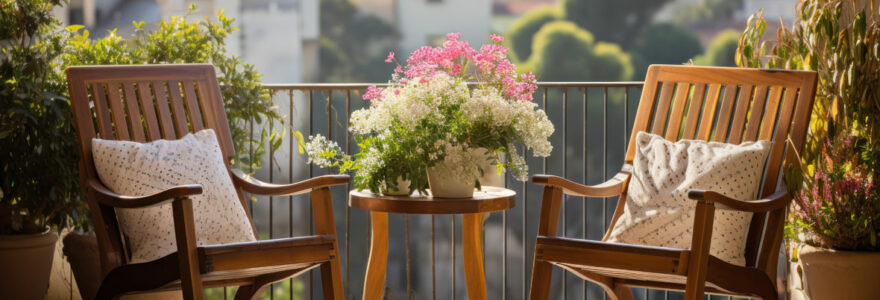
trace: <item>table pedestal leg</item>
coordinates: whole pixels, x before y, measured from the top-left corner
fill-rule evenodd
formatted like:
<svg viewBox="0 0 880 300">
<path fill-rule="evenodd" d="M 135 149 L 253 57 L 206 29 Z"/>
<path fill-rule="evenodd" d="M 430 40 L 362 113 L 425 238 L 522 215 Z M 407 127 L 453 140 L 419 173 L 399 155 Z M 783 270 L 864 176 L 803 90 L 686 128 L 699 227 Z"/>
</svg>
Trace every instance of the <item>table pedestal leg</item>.
<svg viewBox="0 0 880 300">
<path fill-rule="evenodd" d="M 385 283 L 386 275 L 386 269 L 388 254 L 388 214 L 383 212 L 371 212 L 371 221 L 372 225 L 371 232 L 371 243 L 370 250 L 363 293 L 363 299 L 368 300 L 381 299 Z"/>
<path fill-rule="evenodd" d="M 463 260 L 469 299 L 474 300 L 479 300 L 486 299 L 486 286 L 483 262 L 482 249 L 482 239 L 483 219 L 482 214 L 463 214 L 462 239 L 462 246 Z"/>
</svg>

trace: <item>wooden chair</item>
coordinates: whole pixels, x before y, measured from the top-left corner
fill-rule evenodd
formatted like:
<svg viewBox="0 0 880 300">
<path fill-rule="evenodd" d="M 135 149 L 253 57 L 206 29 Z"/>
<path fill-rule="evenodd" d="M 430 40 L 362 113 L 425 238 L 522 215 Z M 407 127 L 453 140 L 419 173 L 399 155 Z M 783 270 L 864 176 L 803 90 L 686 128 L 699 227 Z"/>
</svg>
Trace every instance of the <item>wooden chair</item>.
<svg viewBox="0 0 880 300">
<path fill-rule="evenodd" d="M 235 299 L 253 299 L 264 286 L 320 267 L 325 299 L 344 299 L 330 190 L 330 186 L 348 184 L 349 178 L 344 175 L 327 175 L 285 185 L 268 184 L 229 170 L 242 206 L 246 208 L 245 192 L 264 195 L 281 196 L 310 193 L 316 235 L 221 245 L 197 246 L 196 241 L 191 196 L 201 194 L 202 188 L 198 185 L 177 186 L 151 195 L 138 197 L 113 193 L 100 182 L 92 160 L 91 139 L 96 138 L 147 142 L 160 139 L 174 139 L 205 128 L 214 128 L 225 157 L 230 159 L 234 153 L 232 139 L 213 65 L 188 65 L 88 66 L 67 68 L 67 74 L 73 112 L 81 149 L 80 175 L 91 212 L 91 218 L 98 240 L 103 279 L 96 299 L 111 299 L 123 294 L 144 291 L 182 289 L 185 299 L 203 299 L 203 287 L 240 286 Z M 130 264 L 125 242 L 116 218 L 115 209 L 145 207 L 172 203 L 177 252 L 151 262 Z"/>
<path fill-rule="evenodd" d="M 613 299 L 633 299 L 629 287 L 642 287 L 685 291 L 685 299 L 702 299 L 705 292 L 777 299 L 776 280 L 778 256 L 786 213 L 791 197 L 785 190 L 779 176 L 787 148 L 792 146 L 800 150 L 804 141 L 813 105 L 817 80 L 816 72 L 732 68 L 654 65 L 649 68 L 622 171 L 608 181 L 594 186 L 586 186 L 556 176 L 538 175 L 533 177 L 533 183 L 545 185 L 535 250 L 530 299 L 546 299 L 549 293 L 553 264 L 602 286 Z M 557 227 L 563 195 L 600 198 L 619 196 L 618 205 L 611 221 L 612 228 L 623 212 L 637 133 L 643 131 L 663 136 L 668 140 L 695 139 L 737 144 L 744 141 L 771 140 L 772 146 L 760 192 L 761 200 L 733 199 L 712 191 L 690 190 L 688 196 L 696 202 L 691 249 L 678 249 L 603 242 L 611 233 L 610 226 L 602 241 L 574 239 L 557 236 Z M 730 209 L 754 213 L 747 238 L 745 267 L 730 264 L 708 254 L 715 209 Z"/>
</svg>

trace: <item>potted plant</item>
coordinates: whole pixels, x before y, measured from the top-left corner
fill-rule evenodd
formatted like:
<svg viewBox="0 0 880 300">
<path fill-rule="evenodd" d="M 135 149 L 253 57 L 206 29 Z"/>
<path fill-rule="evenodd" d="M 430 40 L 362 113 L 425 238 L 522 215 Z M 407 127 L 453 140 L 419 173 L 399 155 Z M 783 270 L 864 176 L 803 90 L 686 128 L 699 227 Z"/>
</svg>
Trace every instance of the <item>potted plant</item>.
<svg viewBox="0 0 880 300">
<path fill-rule="evenodd" d="M 491 35 L 492 43 L 483 45 L 479 51 L 469 46 L 468 41 L 459 41 L 459 33 L 450 33 L 441 47 L 423 47 L 413 52 L 404 65 L 397 63 L 391 81 L 384 87 L 371 86 L 362 98 L 371 101 L 370 106 L 352 113 L 349 128 L 358 142 L 360 152 L 354 155 L 345 154 L 336 144 L 319 135 L 314 137 L 303 147 L 308 153 L 310 162 L 325 167 L 338 167 L 340 172 L 355 171 L 354 187 L 389 194 L 409 194 L 410 189 L 425 192 L 429 187 L 433 196 L 453 198 L 470 197 L 476 188 L 492 179 L 483 179 L 487 174 L 498 176 L 505 167 L 520 181 L 528 178 L 527 164 L 515 145 L 521 143 L 523 151 L 531 149 L 537 157 L 547 157 L 553 149 L 548 139 L 555 129 L 543 111 L 532 100 L 536 79 L 531 73 L 518 74 L 515 67 L 507 58 L 508 49 L 501 45 L 504 37 Z M 396 63 L 392 51 L 385 62 Z"/>
<path fill-rule="evenodd" d="M 875 283 L 880 275 L 880 191 L 876 181 L 880 172 L 880 62 L 880 20 L 876 11 L 854 1 L 830 1 L 806 0 L 798 3 L 796 10 L 797 18 L 790 28 L 781 27 L 777 33 L 777 40 L 770 51 L 766 52 L 766 43 L 759 39 L 767 26 L 760 12 L 751 18 L 745 31 L 740 37 L 736 60 L 740 66 L 814 70 L 820 74 L 813 117 L 810 124 L 811 134 L 803 152 L 798 154 L 799 159 L 790 159 L 785 172 L 785 180 L 794 199 L 786 229 L 791 265 L 789 288 L 794 299 L 880 299 L 880 286 Z"/>
<path fill-rule="evenodd" d="M 75 136 L 70 119 L 69 101 L 63 96 L 66 89 L 54 65 L 62 47 L 63 36 L 55 32 L 58 23 L 51 14 L 51 8 L 61 2 L 30 0 L 10 1 L 4 0 L 0 4 L 0 108 L 0 266 L 4 267 L 0 275 L 0 299 L 43 299 L 47 291 L 58 230 L 68 227 L 84 213 L 78 184 L 77 155 Z"/>
</svg>

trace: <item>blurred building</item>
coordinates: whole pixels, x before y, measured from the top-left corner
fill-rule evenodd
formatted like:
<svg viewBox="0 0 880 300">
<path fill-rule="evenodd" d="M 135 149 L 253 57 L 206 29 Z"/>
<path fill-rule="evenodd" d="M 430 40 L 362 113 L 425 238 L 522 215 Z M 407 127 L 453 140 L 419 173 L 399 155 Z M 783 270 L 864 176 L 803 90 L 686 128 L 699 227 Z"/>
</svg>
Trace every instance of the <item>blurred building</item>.
<svg viewBox="0 0 880 300">
<path fill-rule="evenodd" d="M 446 34 L 452 32 L 461 32 L 461 40 L 468 40 L 473 47 L 487 42 L 491 31 L 492 1 L 488 0 L 350 0 L 363 12 L 378 17 L 392 25 L 400 35 L 397 49 L 401 57 L 424 45 L 438 45 L 446 38 Z"/>
<path fill-rule="evenodd" d="M 234 55 L 240 56 L 243 61 L 254 65 L 264 76 L 261 81 L 271 83 L 315 81 L 318 77 L 319 0 L 71 0 L 66 7 L 56 9 L 56 15 L 66 24 L 84 24 L 96 38 L 106 35 L 108 30 L 117 29 L 120 36 L 129 36 L 133 31 L 132 20 L 143 21 L 149 24 L 159 22 L 162 18 L 185 15 L 190 4 L 195 4 L 200 8 L 190 16 L 190 20 L 201 20 L 205 17 L 213 18 L 217 10 L 224 10 L 226 15 L 236 19 L 234 26 L 240 29 L 227 37 L 227 51 Z"/>
</svg>

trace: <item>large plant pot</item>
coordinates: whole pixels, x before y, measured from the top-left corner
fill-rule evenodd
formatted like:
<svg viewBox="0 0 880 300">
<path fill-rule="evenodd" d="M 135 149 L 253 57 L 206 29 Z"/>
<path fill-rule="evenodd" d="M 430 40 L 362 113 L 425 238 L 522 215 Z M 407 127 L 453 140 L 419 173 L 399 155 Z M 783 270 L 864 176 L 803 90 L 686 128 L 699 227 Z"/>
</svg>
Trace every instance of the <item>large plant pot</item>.
<svg viewBox="0 0 880 300">
<path fill-rule="evenodd" d="M 0 265 L 2 269 L 0 273 L 0 299 L 44 299 L 47 292 L 51 269 L 53 261 L 55 246 L 58 236 L 54 231 L 48 231 L 40 234 L 26 235 L 0 235 Z"/>
<path fill-rule="evenodd" d="M 798 245 L 797 260 L 791 263 L 789 286 L 793 300 L 802 299 L 822 300 L 827 299 L 844 299 L 857 300 L 880 299 L 880 285 L 877 280 L 880 276 L 880 252 L 835 250 L 804 245 Z"/>
<path fill-rule="evenodd" d="M 447 172 L 443 170 L 443 165 L 427 168 L 427 175 L 429 183 L 431 196 L 439 198 L 468 198 L 473 196 L 474 190 L 474 185 L 473 181 L 468 180 L 463 176 L 449 176 Z"/>
</svg>

